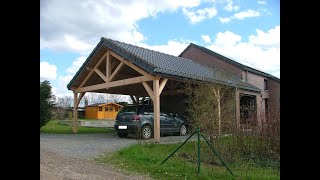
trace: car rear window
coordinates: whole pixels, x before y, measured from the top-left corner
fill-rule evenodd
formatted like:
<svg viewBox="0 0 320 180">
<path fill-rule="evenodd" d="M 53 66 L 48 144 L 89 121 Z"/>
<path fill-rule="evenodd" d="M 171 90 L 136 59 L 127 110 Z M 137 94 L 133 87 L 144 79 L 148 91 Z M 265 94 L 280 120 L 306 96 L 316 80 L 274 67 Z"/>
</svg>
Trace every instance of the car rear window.
<svg viewBox="0 0 320 180">
<path fill-rule="evenodd" d="M 126 106 L 120 110 L 119 113 L 130 112 L 137 112 L 138 107 L 136 106 Z"/>
</svg>

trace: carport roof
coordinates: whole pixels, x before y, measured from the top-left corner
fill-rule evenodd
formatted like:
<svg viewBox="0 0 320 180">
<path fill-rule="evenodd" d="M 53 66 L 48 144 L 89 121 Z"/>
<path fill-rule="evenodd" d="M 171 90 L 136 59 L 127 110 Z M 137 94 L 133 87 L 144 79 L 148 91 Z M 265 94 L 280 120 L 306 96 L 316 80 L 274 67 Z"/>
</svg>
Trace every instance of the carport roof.
<svg viewBox="0 0 320 180">
<path fill-rule="evenodd" d="M 210 68 L 195 62 L 189 59 L 184 58 L 171 55 L 152 50 L 147 49 L 133 45 L 128 44 L 114 40 L 102 37 L 100 41 L 83 64 L 70 82 L 67 86 L 69 90 L 82 71 L 84 71 L 86 66 L 90 60 L 96 53 L 100 49 L 103 47 L 109 49 L 115 53 L 151 74 L 160 76 L 179 80 L 192 81 L 198 81 L 214 83 L 226 85 L 236 87 L 247 90 L 256 91 L 261 91 L 260 89 L 250 84 L 245 82 L 238 78 L 224 71 L 217 68 Z"/>
</svg>

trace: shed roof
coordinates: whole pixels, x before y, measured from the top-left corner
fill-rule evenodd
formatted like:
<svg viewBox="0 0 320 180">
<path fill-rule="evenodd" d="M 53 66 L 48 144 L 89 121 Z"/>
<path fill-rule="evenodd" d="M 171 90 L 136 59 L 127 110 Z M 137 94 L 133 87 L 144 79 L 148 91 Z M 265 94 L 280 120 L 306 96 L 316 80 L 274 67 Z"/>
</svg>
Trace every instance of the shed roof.
<svg viewBox="0 0 320 180">
<path fill-rule="evenodd" d="M 86 106 L 89 107 L 94 107 L 106 105 L 111 105 L 112 104 L 120 107 L 124 107 L 121 105 L 116 103 L 110 102 L 108 103 L 96 103 L 88 105 Z"/>
<path fill-rule="evenodd" d="M 224 56 L 213 51 L 202 46 L 197 45 L 192 43 L 190 43 L 188 47 L 179 55 L 179 57 L 191 47 L 194 47 L 204 52 L 214 56 L 221 60 L 225 61 L 229 63 L 246 71 L 260 75 L 264 76 L 265 77 L 269 78 L 275 81 L 280 83 L 280 79 L 272 75 L 259 70 L 253 68 L 240 63 L 236 61 Z"/>
<path fill-rule="evenodd" d="M 224 71 L 217 68 L 210 68 L 195 62 L 189 59 L 178 57 L 171 55 L 152 50 L 147 49 L 133 45 L 102 37 L 100 41 L 87 59 L 83 64 L 70 82 L 67 86 L 69 90 L 79 75 L 85 68 L 84 68 L 88 63 L 93 55 L 101 48 L 107 48 L 149 73 L 153 75 L 181 80 L 192 81 L 198 81 L 214 83 L 226 85 L 240 88 L 253 91 L 261 91 L 260 89 L 250 84 L 245 82 L 238 78 Z"/>
</svg>

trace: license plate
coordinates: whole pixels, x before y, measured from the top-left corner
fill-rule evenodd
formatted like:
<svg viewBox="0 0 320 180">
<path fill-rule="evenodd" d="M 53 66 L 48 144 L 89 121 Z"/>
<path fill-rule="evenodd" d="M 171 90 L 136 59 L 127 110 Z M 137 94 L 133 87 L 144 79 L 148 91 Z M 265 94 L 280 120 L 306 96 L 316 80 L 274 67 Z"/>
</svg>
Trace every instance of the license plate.
<svg viewBox="0 0 320 180">
<path fill-rule="evenodd" d="M 127 126 L 119 126 L 118 129 L 127 129 Z"/>
</svg>

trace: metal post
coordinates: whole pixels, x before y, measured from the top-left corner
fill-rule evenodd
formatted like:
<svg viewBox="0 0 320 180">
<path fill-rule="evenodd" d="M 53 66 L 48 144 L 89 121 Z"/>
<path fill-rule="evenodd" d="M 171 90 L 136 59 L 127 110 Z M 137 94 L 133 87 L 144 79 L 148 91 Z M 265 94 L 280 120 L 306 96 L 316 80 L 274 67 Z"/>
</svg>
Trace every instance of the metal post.
<svg viewBox="0 0 320 180">
<path fill-rule="evenodd" d="M 201 159 L 200 154 L 200 128 L 199 126 L 197 131 L 198 137 L 198 176 L 200 173 L 200 163 Z"/>
</svg>

